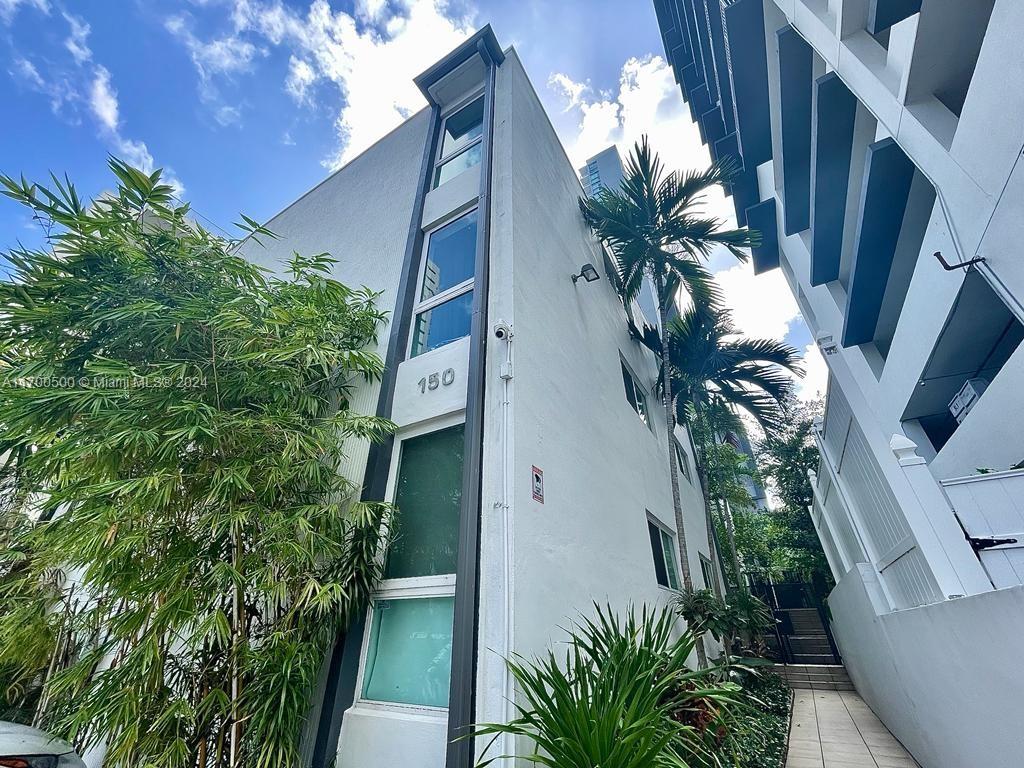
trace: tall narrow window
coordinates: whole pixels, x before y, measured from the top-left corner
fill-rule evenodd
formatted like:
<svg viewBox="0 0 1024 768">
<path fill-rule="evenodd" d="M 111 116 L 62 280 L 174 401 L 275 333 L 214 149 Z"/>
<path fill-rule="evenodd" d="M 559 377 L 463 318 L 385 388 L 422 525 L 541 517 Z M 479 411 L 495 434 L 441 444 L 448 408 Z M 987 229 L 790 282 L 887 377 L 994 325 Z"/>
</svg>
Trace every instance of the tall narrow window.
<svg viewBox="0 0 1024 768">
<path fill-rule="evenodd" d="M 429 707 L 448 706 L 454 609 L 454 574 L 456 567 L 463 459 L 464 427 L 459 425 L 402 441 L 394 496 L 396 519 L 384 571 L 384 577 L 372 603 L 362 679 L 362 696 L 365 700 Z"/>
<path fill-rule="evenodd" d="M 701 570 L 705 588 L 712 589 L 714 580 L 713 573 L 713 568 L 711 560 L 707 557 L 699 553 Z"/>
<path fill-rule="evenodd" d="M 437 348 L 468 335 L 470 331 L 472 310 L 472 294 L 476 252 L 478 218 L 477 211 L 473 210 L 428 234 L 417 299 L 410 356 L 415 356 Z"/>
<path fill-rule="evenodd" d="M 643 422 L 649 426 L 649 419 L 647 402 L 644 390 L 639 386 L 634 377 L 627 367 L 622 362 L 621 366 L 623 379 L 627 400 Z"/>
<path fill-rule="evenodd" d="M 679 589 L 679 581 L 674 537 L 660 525 L 649 518 L 648 526 L 657 583 L 661 586 L 675 590 Z"/>
<path fill-rule="evenodd" d="M 679 470 L 684 476 L 688 482 L 692 482 L 688 457 L 687 453 L 677 439 L 675 442 Z"/>
<path fill-rule="evenodd" d="M 484 101 L 482 96 L 444 118 L 439 152 L 435 167 L 433 186 L 435 188 L 480 163 L 482 152 L 481 145 Z"/>
</svg>

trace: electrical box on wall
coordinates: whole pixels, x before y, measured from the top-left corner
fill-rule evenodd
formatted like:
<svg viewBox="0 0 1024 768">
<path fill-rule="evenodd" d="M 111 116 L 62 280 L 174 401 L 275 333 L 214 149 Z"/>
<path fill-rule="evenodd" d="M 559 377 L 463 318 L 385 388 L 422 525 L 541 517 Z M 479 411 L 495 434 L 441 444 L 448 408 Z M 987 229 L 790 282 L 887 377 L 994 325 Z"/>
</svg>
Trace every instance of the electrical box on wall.
<svg viewBox="0 0 1024 768">
<path fill-rule="evenodd" d="M 985 379 L 978 377 L 967 380 L 954 398 L 949 402 L 949 410 L 958 423 L 962 423 L 975 404 L 987 387 L 988 383 Z"/>
</svg>

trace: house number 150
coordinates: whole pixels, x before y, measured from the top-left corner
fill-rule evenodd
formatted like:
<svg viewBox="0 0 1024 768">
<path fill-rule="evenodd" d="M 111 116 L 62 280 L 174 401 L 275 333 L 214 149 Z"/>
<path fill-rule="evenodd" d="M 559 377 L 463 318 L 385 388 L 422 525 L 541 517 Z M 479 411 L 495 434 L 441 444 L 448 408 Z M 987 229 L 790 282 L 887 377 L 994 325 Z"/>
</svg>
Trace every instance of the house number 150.
<svg viewBox="0 0 1024 768">
<path fill-rule="evenodd" d="M 440 373 L 435 372 L 426 377 L 420 379 L 418 383 L 421 393 L 425 393 L 428 390 L 434 390 L 442 385 L 447 386 L 452 384 L 455 379 L 455 372 L 453 368 L 448 368 Z"/>
</svg>

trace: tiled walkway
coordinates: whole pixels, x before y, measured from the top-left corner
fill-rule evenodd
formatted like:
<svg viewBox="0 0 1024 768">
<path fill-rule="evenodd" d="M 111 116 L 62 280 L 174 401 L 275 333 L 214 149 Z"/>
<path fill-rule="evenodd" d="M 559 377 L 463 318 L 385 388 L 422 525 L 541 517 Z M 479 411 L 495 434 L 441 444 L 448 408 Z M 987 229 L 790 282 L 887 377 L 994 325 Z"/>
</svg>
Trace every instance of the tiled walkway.
<svg viewBox="0 0 1024 768">
<path fill-rule="evenodd" d="M 917 768 L 918 765 L 855 692 L 796 690 L 786 768 Z"/>
</svg>

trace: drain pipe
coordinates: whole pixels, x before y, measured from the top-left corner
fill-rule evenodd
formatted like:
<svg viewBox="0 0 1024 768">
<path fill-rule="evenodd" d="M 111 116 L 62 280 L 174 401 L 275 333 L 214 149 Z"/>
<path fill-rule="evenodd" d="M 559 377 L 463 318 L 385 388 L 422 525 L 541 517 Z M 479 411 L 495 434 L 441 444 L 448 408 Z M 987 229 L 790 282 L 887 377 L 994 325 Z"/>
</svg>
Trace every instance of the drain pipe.
<svg viewBox="0 0 1024 768">
<path fill-rule="evenodd" d="M 495 337 L 504 343 L 506 357 L 500 365 L 500 377 L 502 381 L 501 417 L 501 496 L 495 507 L 500 510 L 502 535 L 504 580 L 503 597 L 503 633 L 501 653 L 502 659 L 506 660 L 511 656 L 513 645 L 513 548 L 511 510 L 509 482 L 512 475 L 509 426 L 510 418 L 510 383 L 513 377 L 512 341 L 514 332 L 507 323 L 499 320 L 494 329 Z M 513 679 L 507 664 L 502 662 L 502 723 L 508 723 L 512 717 L 514 692 Z M 511 734 L 502 734 L 501 754 L 511 754 L 515 743 Z"/>
</svg>

